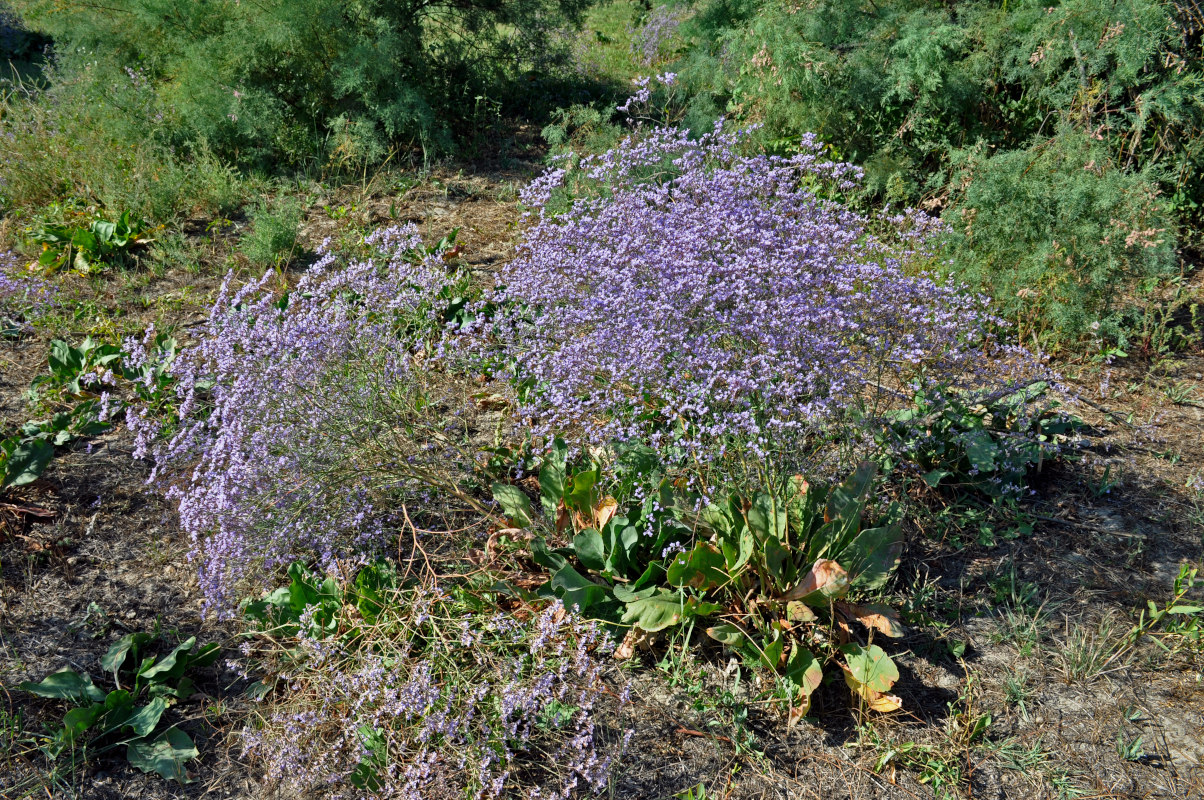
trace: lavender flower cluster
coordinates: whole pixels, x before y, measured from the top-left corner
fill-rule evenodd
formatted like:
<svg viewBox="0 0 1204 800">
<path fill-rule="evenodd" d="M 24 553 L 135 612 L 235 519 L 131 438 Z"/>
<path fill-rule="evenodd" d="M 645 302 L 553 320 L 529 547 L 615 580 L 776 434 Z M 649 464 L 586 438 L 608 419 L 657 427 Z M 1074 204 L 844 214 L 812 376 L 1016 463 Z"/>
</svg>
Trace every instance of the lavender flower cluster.
<svg viewBox="0 0 1204 800">
<path fill-rule="evenodd" d="M 631 52 L 642 66 L 653 66 L 669 56 L 669 49 L 681 25 L 690 15 L 689 9 L 670 5 L 660 5 L 653 9 L 639 28 L 631 31 Z"/>
<path fill-rule="evenodd" d="M 438 338 L 441 322 L 437 297 L 457 280 L 437 255 L 424 255 L 414 226 L 381 230 L 368 237 L 371 256 L 337 269 L 334 254 L 326 252 L 284 300 L 268 290 L 265 280 L 234 290 L 228 277 L 198 339 L 170 365 L 178 414 L 171 436 L 145 407 L 128 411 L 127 422 L 137 435 L 136 456 L 155 458 L 153 477 L 177 503 L 182 527 L 190 534 L 208 610 L 229 613 L 244 578 L 264 579 L 270 569 L 305 556 L 330 569 L 340 559 L 357 558 L 385 543 L 406 475 L 447 457 L 444 453 L 420 447 L 405 409 L 417 409 L 430 371 L 423 366 L 430 340 Z M 126 343 L 130 368 L 141 368 L 153 360 L 148 341 Z M 376 447 L 375 459 L 366 466 L 357 462 L 367 445 Z"/>
<path fill-rule="evenodd" d="M 534 387 L 521 409 L 539 435 L 574 432 L 581 445 L 640 440 L 684 461 L 712 461 L 736 449 L 756 459 L 787 458 L 792 469 L 813 468 L 801 456 L 819 442 L 853 442 L 880 423 L 882 412 L 927 386 L 997 389 L 1015 377 L 988 346 L 986 300 L 926 274 L 922 268 L 935 258 L 933 235 L 940 223 L 916 211 L 870 218 L 833 199 L 855 186 L 861 172 L 851 165 L 825 160 L 814 137 L 804 139 L 800 153 L 789 158 L 739 153 L 746 132 L 725 133 L 718 127 L 697 139 L 677 128 L 638 129 L 613 150 L 552 171 L 529 186 L 522 201 L 538 211 L 515 260 L 501 273 L 498 296 L 512 311 L 500 331 L 513 360 L 516 378 Z M 560 186 L 584 181 L 598 190 L 580 193 L 567 212 L 551 213 L 548 203 Z"/>
<path fill-rule="evenodd" d="M 301 637 L 298 662 L 280 674 L 289 694 L 265 710 L 259 724 L 242 731 L 244 752 L 264 765 L 267 778 L 295 797 L 383 797 L 418 800 L 440 797 L 489 798 L 507 797 L 567 798 L 576 794 L 601 795 L 615 759 L 629 738 L 602 721 L 603 711 L 618 714 L 627 697 L 606 689 L 604 658 L 612 643 L 600 629 L 569 614 L 557 603 L 526 623 L 505 615 L 467 616 L 436 588 L 392 593 L 381 615 L 352 648 L 345 640 Z"/>
<path fill-rule="evenodd" d="M 57 291 L 51 284 L 32 276 L 20 274 L 20 263 L 16 255 L 10 252 L 0 253 L 0 319 L 6 323 L 4 327 L 15 327 L 19 330 L 25 330 L 30 319 L 52 307 L 55 303 Z"/>
</svg>

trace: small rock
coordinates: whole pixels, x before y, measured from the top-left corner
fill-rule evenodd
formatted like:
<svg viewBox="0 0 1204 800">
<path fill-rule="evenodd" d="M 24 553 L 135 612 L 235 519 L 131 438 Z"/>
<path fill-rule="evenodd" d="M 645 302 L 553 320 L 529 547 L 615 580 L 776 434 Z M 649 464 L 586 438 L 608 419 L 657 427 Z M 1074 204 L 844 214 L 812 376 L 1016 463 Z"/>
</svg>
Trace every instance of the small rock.
<svg viewBox="0 0 1204 800">
<path fill-rule="evenodd" d="M 128 620 L 132 620 L 136 618 L 136 611 L 132 610 L 126 611 L 125 618 Z"/>
</svg>

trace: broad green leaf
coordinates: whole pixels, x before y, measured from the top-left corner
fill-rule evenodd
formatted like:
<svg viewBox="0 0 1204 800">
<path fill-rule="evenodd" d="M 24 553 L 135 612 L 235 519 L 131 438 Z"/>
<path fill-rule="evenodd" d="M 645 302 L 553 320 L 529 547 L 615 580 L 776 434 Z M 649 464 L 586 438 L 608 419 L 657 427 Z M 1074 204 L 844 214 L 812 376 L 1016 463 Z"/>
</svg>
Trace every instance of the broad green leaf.
<svg viewBox="0 0 1204 800">
<path fill-rule="evenodd" d="M 498 503 L 507 517 L 511 520 L 515 527 L 524 528 L 531 526 L 532 516 L 532 510 L 529 498 L 517 487 L 499 482 L 492 485 L 492 493 L 494 498 Z"/>
<path fill-rule="evenodd" d="M 722 623 L 717 625 L 707 628 L 706 633 L 712 638 L 733 649 L 740 649 L 746 641 L 746 637 L 743 631 L 735 625 L 728 623 Z"/>
<path fill-rule="evenodd" d="M 776 671 L 780 665 L 785 643 L 785 640 L 778 631 L 774 639 L 764 645 L 761 649 L 761 662 L 768 669 Z"/>
<path fill-rule="evenodd" d="M 14 487 L 31 483 L 39 477 L 53 456 L 54 448 L 51 443 L 39 438 L 21 441 L 0 464 L 0 488 Z"/>
<path fill-rule="evenodd" d="M 565 494 L 565 486 L 567 447 L 564 441 L 558 438 L 553 443 L 549 453 L 541 467 L 539 474 L 541 506 L 546 516 L 554 519 L 559 504 Z"/>
<path fill-rule="evenodd" d="M 183 731 L 173 727 L 149 741 L 142 740 L 131 742 L 127 747 L 127 758 L 130 764 L 147 773 L 156 773 L 165 779 L 185 783 L 191 782 L 184 765 L 188 761 L 196 758 L 199 754 L 192 741 Z"/>
<path fill-rule="evenodd" d="M 138 677 L 150 682 L 162 682 L 180 677 L 187 664 L 186 654 L 190 652 L 196 641 L 195 637 L 190 637 L 161 659 L 148 665 L 144 665 L 138 672 Z"/>
<path fill-rule="evenodd" d="M 103 702 L 107 694 L 94 684 L 87 673 L 79 674 L 68 668 L 49 676 L 39 683 L 26 682 L 19 684 L 18 688 L 40 697 L 66 700 Z"/>
<path fill-rule="evenodd" d="M 903 547 L 903 534 L 898 524 L 862 530 L 853 540 L 839 557 L 847 569 L 851 586 L 864 590 L 878 589 L 885 585 L 890 576 L 899 565 Z"/>
<path fill-rule="evenodd" d="M 551 572 L 557 572 L 567 565 L 567 559 L 561 554 L 548 548 L 545 539 L 541 537 L 534 537 L 529 544 L 533 562 L 546 568 Z"/>
<path fill-rule="evenodd" d="M 132 652 L 136 654 L 138 648 L 151 640 L 150 634 L 139 632 L 125 635 L 112 644 L 108 651 L 101 657 L 100 662 L 102 669 L 113 675 L 116 683 L 120 688 L 120 682 L 118 674 L 128 655 Z"/>
<path fill-rule="evenodd" d="M 105 706 L 99 702 L 86 706 L 78 707 L 71 709 L 64 714 L 63 725 L 58 734 L 63 744 L 69 747 L 76 743 L 79 739 L 100 717 L 106 710 Z"/>
<path fill-rule="evenodd" d="M 606 551 L 601 533 L 597 529 L 587 528 L 577 533 L 573 541 L 573 549 L 578 559 L 585 568 L 600 572 L 604 572 L 606 565 Z"/>
<path fill-rule="evenodd" d="M 549 583 L 550 587 L 563 602 L 565 607 L 569 609 L 575 607 L 582 612 L 607 600 L 609 595 L 606 588 L 594 583 L 583 576 L 570 566 L 566 565 L 556 572 Z"/>
<path fill-rule="evenodd" d="M 765 542 L 763 546 L 764 563 L 768 573 L 772 580 L 775 591 L 780 591 L 792 582 L 797 576 L 797 571 L 790 551 L 776 540 L 770 539 Z"/>
<path fill-rule="evenodd" d="M 167 701 L 162 697 L 154 697 L 149 704 L 139 709 L 125 721 L 125 725 L 129 726 L 135 735 L 139 737 L 146 737 L 153 731 L 167 707 Z"/>
<path fill-rule="evenodd" d="M 667 593 L 663 592 L 648 598 L 629 603 L 621 620 L 625 623 L 632 624 L 646 632 L 656 632 L 681 622 L 686 610 L 686 602 L 679 593 Z"/>
<path fill-rule="evenodd" d="M 882 712 L 898 710 L 902 704 L 901 700 L 897 697 L 886 694 L 899 678 L 899 672 L 893 661 L 876 645 L 865 647 L 855 643 L 848 643 L 839 648 L 845 657 L 845 664 L 841 665 L 846 681 L 850 688 L 864 700 L 870 709 Z"/>
<path fill-rule="evenodd" d="M 569 486 L 566 490 L 565 505 L 583 515 L 590 515 L 598 501 L 597 492 L 595 488 L 599 475 L 597 469 L 591 469 L 576 474 L 572 479 Z"/>
<path fill-rule="evenodd" d="M 797 690 L 792 702 L 788 719 L 788 725 L 794 725 L 810 711 L 811 697 L 821 684 L 823 679 L 823 666 L 811 651 L 795 642 L 792 646 L 783 675 Z"/>
<path fill-rule="evenodd" d="M 671 586 L 682 587 L 687 586 L 705 591 L 725 584 L 731 580 L 725 569 L 725 556 L 708 543 L 703 542 L 697 544 L 692 550 L 676 554 L 667 568 L 666 580 Z"/>
<path fill-rule="evenodd" d="M 763 544 L 769 541 L 783 541 L 785 535 L 787 520 L 785 509 L 779 506 L 771 495 L 762 493 L 757 495 L 747 513 L 748 524 L 758 542 Z"/>
<path fill-rule="evenodd" d="M 743 517 L 733 517 L 729 504 L 711 504 L 701 511 L 700 517 L 703 524 L 722 538 L 731 536 L 737 527 L 743 527 Z"/>
<path fill-rule="evenodd" d="M 932 488 L 936 488 L 941 480 L 953 473 L 946 470 L 934 469 L 924 474 L 923 479 L 926 485 Z"/>
<path fill-rule="evenodd" d="M 842 519 L 855 521 L 859 518 L 876 476 L 876 466 L 871 462 L 864 462 L 843 482 L 832 490 L 829 496 L 825 513 L 828 520 Z"/>
<path fill-rule="evenodd" d="M 990 473 L 996 469 L 995 458 L 998 454 L 998 447 L 987 431 L 975 431 L 964 436 L 966 455 L 972 467 L 982 473 Z"/>
<path fill-rule="evenodd" d="M 876 645 L 865 647 L 855 643 L 847 643 L 840 648 L 850 672 L 860 683 L 878 692 L 885 692 L 890 690 L 899 677 L 898 669 L 893 662 L 881 648 Z"/>
</svg>

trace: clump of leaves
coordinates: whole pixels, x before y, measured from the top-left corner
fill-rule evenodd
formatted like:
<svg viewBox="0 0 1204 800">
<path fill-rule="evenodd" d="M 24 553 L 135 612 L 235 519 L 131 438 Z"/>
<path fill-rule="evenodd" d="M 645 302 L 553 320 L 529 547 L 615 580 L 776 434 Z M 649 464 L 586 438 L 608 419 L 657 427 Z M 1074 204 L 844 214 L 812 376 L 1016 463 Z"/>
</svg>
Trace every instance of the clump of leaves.
<svg viewBox="0 0 1204 800">
<path fill-rule="evenodd" d="M 700 499 L 665 484 L 619 513 L 619 501 L 598 491 L 599 466 L 567 475 L 565 443 L 556 441 L 540 469 L 539 484 L 544 527 L 574 534 L 565 546 L 550 550 L 542 537 L 531 539 L 532 559 L 552 573 L 542 592 L 562 599 L 565 604 L 633 629 L 633 634 L 657 632 L 696 618 L 714 618 L 708 634 L 752 662 L 778 672 L 792 723 L 806 714 L 827 662 L 837 662 L 851 690 L 874 711 L 899 709 L 901 701 L 888 694 L 899 673 L 885 652 L 872 642 L 875 632 L 892 638 L 903 634 L 896 614 L 887 607 L 854 603 L 848 594 L 881 589 L 898 564 L 903 540 L 893 505 L 876 525 L 862 525 L 877 473 L 874 465 L 864 464 L 844 482 L 831 488 L 811 485 L 799 475 L 773 490 L 750 495 L 738 492 L 700 507 Z M 514 529 L 531 528 L 537 519 L 528 497 L 516 487 L 498 482 L 492 492 Z M 862 643 L 853 627 L 856 623 L 869 635 Z"/>
<path fill-rule="evenodd" d="M 17 433 L 0 440 L 0 490 L 28 484 L 40 477 L 53 456 L 56 448 L 65 445 L 79 437 L 94 436 L 110 427 L 96 418 L 96 402 L 89 400 L 79 404 L 70 410 L 57 413 L 47 420 L 31 421 L 22 425 Z"/>
<path fill-rule="evenodd" d="M 888 424 L 879 440 L 885 452 L 883 460 L 886 469 L 900 468 L 918 474 L 926 486 L 961 493 L 978 493 L 994 500 L 1017 497 L 1026 483 L 1027 471 L 1061 455 L 1062 445 L 1082 427 L 1082 421 L 1059 410 L 1058 402 L 1050 400 L 1037 406 L 1050 387 L 1042 381 L 995 398 L 970 398 L 955 392 L 916 392 L 909 407 L 887 413 Z"/>
<path fill-rule="evenodd" d="M 66 701 L 74 706 L 63 715 L 61 727 L 54 728 L 39 746 L 42 753 L 53 762 L 66 755 L 76 764 L 124 746 L 128 761 L 139 770 L 182 783 L 191 782 L 184 765 L 199 755 L 190 737 L 176 726 L 165 724 L 163 717 L 168 708 L 194 694 L 194 683 L 187 671 L 211 664 L 220 653 L 216 643 L 197 647 L 193 636 L 162 657 L 138 655 L 153 639 L 148 633 L 131 633 L 116 641 L 101 659 L 102 669 L 111 674 L 116 688 L 106 692 L 94 683 L 90 675 L 69 669 L 56 672 L 39 683 L 23 682 L 18 687 L 39 697 Z"/>
<path fill-rule="evenodd" d="M 102 272 L 136 245 L 154 241 L 148 237 L 145 223 L 127 210 L 114 222 L 99 216 L 86 226 L 69 224 L 50 224 L 39 227 L 31 233 L 30 239 L 41 244 L 43 248 L 36 262 L 37 266 L 46 273 L 53 273 L 68 267 L 84 275 Z"/>
<path fill-rule="evenodd" d="M 1162 606 L 1152 600 L 1147 601 L 1148 611 L 1142 610 L 1137 622 L 1128 634 L 1129 643 L 1134 643 L 1141 638 L 1149 638 L 1166 653 L 1186 652 L 1198 654 L 1204 651 L 1204 606 L 1198 601 L 1193 602 L 1188 596 L 1197 593 L 1200 584 L 1198 567 L 1183 563 L 1174 582 L 1172 599 Z"/>
</svg>

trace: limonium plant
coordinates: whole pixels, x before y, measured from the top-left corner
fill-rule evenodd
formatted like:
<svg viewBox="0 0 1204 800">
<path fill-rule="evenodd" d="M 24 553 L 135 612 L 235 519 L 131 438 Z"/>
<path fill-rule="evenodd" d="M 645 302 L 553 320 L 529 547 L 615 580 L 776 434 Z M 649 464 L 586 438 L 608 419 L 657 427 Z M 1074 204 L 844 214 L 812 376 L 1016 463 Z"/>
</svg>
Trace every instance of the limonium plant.
<svg viewBox="0 0 1204 800">
<path fill-rule="evenodd" d="M 18 333 L 27 330 L 29 320 L 37 314 L 50 308 L 55 302 L 56 290 L 52 285 L 31 275 L 23 274 L 17 256 L 10 252 L 0 253 L 0 330 L 10 330 Z"/>
<path fill-rule="evenodd" d="M 247 648 L 252 661 L 273 663 L 289 693 L 284 699 L 265 705 L 256 722 L 241 733 L 245 754 L 265 765 L 267 779 L 279 789 L 304 797 L 388 797 L 411 800 L 445 797 L 473 798 L 602 796 L 614 761 L 630 736 L 618 724 L 628 690 L 608 686 L 610 639 L 596 625 L 582 621 L 557 603 L 524 621 L 505 614 L 472 614 L 436 585 L 385 592 L 369 621 L 357 615 L 342 621 L 355 627 L 354 637 L 324 636 L 302 628 L 297 647 L 275 652 Z"/>
<path fill-rule="evenodd" d="M 725 133 L 719 126 L 699 137 L 675 127 L 640 127 L 609 152 L 552 169 L 522 194 L 532 219 L 516 259 L 502 271 L 495 299 L 509 309 L 498 330 L 508 349 L 525 416 L 538 436 L 565 435 L 580 446 L 604 447 L 620 441 L 649 443 L 678 465 L 725 463 L 719 474 L 735 476 L 751 462 L 829 478 L 852 463 L 888 411 L 922 390 L 931 394 L 958 389 L 997 395 L 1031 376 L 1034 360 L 992 343 L 987 300 L 924 271 L 940 257 L 935 244 L 940 223 L 916 210 L 870 217 L 841 202 L 861 176 L 858 167 L 825 159 L 822 144 L 808 136 L 794 157 L 741 154 L 748 132 Z M 576 195 L 565 207 L 566 186 Z"/>
<path fill-rule="evenodd" d="M 130 410 L 126 419 L 137 435 L 136 455 L 155 457 L 153 480 L 162 483 L 178 507 L 180 524 L 190 536 L 208 609 L 228 614 L 245 579 L 268 580 L 274 568 L 305 556 L 332 570 L 338 561 L 380 551 L 395 530 L 397 507 L 436 481 L 431 466 L 451 464 L 448 448 L 431 445 L 432 437 L 446 441 L 444 421 L 422 411 L 431 407 L 433 372 L 426 363 L 443 331 L 440 300 L 460 278 L 438 254 L 426 251 L 413 226 L 380 230 L 367 238 L 368 256 L 344 266 L 326 251 L 289 295 L 281 297 L 262 280 L 235 290 L 228 277 L 198 338 L 171 366 L 177 411 L 170 436 L 163 436 L 163 422 L 144 408 Z M 132 368 L 148 358 L 145 343 L 126 342 Z"/>
</svg>

